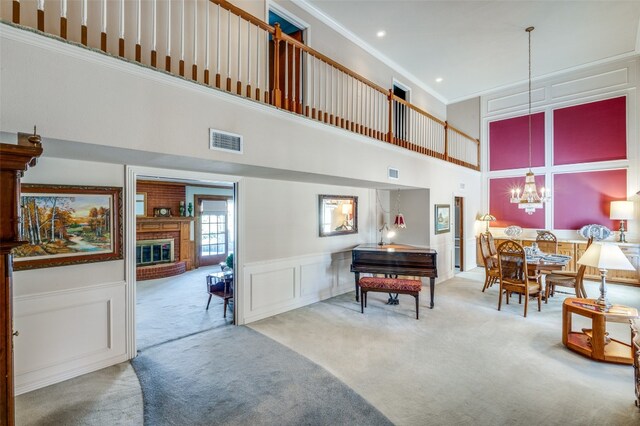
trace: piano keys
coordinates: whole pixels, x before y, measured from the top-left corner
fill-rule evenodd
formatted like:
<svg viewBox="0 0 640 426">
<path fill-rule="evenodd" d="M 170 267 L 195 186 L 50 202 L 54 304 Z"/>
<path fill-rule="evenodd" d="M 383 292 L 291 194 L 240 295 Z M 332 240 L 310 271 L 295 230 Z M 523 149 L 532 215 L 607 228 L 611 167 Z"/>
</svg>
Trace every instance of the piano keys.
<svg viewBox="0 0 640 426">
<path fill-rule="evenodd" d="M 387 276 L 395 276 L 400 275 L 430 277 L 430 308 L 434 307 L 434 296 L 435 278 L 437 278 L 437 251 L 430 249 L 420 248 L 408 245 L 392 244 L 385 245 L 369 244 L 362 244 L 352 249 L 352 262 L 350 270 L 355 273 L 356 301 L 359 301 L 359 283 L 360 273 L 383 274 Z"/>
</svg>

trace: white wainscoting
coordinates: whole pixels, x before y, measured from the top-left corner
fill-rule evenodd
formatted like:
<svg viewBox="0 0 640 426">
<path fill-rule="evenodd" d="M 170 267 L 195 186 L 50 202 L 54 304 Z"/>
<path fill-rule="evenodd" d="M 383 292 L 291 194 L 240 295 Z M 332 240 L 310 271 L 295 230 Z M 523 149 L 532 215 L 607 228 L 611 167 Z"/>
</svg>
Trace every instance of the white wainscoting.
<svg viewBox="0 0 640 426">
<path fill-rule="evenodd" d="M 19 336 L 14 338 L 15 366 L 15 390 L 17 395 L 36 389 L 112 365 L 126 360 L 125 317 L 125 298 L 126 282 L 122 281 L 74 289 L 21 296 L 14 298 L 14 329 L 19 331 Z"/>
<path fill-rule="evenodd" d="M 354 275 L 350 272 L 351 250 L 341 252 L 293 257 L 268 261 L 244 264 L 242 283 L 244 296 L 243 317 L 238 319 L 240 324 L 245 324 L 307 305 L 354 290 Z"/>
</svg>

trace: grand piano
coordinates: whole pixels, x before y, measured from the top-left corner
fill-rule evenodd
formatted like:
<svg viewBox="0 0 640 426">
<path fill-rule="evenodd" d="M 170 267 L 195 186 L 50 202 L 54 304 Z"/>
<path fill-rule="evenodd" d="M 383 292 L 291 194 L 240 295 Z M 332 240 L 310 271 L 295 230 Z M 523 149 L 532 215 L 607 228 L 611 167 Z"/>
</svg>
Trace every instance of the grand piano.
<svg viewBox="0 0 640 426">
<path fill-rule="evenodd" d="M 420 276 L 430 278 L 430 308 L 434 307 L 434 288 L 437 275 L 437 254 L 436 250 L 415 247 L 407 245 L 391 244 L 384 245 L 372 244 L 362 244 L 352 249 L 352 262 L 350 270 L 355 273 L 356 302 L 359 300 L 359 284 L 360 273 L 366 273 L 392 275 Z"/>
</svg>

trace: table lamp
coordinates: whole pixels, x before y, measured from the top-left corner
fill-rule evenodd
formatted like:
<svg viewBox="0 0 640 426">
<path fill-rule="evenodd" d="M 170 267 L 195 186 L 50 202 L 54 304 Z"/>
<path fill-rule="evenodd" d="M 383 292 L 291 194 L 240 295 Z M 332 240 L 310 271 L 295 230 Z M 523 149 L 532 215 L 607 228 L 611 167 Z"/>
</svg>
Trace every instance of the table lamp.
<svg viewBox="0 0 640 426">
<path fill-rule="evenodd" d="M 612 201 L 610 207 L 610 219 L 620 220 L 620 226 L 619 231 L 620 233 L 619 242 L 626 242 L 625 233 L 626 230 L 625 225 L 625 220 L 634 219 L 634 206 L 632 201 Z"/>
<path fill-rule="evenodd" d="M 606 313 L 612 305 L 606 298 L 606 278 L 607 270 L 636 270 L 628 259 L 623 253 L 618 245 L 611 243 L 593 243 L 576 263 L 583 265 L 598 268 L 601 276 L 600 291 L 600 296 L 596 302 Z"/>
<path fill-rule="evenodd" d="M 480 220 L 486 222 L 486 231 L 484 232 L 488 233 L 489 231 L 489 222 L 491 221 L 495 221 L 496 219 L 494 216 L 489 213 L 488 213 L 481 216 Z"/>
</svg>

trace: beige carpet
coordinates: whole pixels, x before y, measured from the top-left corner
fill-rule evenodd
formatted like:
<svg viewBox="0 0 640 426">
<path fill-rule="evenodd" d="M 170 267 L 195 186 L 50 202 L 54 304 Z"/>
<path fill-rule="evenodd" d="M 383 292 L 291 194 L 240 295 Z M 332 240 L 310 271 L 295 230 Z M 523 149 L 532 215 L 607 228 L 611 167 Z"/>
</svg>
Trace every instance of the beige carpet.
<svg viewBox="0 0 640 426">
<path fill-rule="evenodd" d="M 640 425 L 640 411 L 634 406 L 633 367 L 594 362 L 568 350 L 561 344 L 561 305 L 566 295 L 557 295 L 539 312 L 531 307 L 527 319 L 522 316 L 523 308 L 514 296 L 512 303 L 497 312 L 498 291 L 495 286 L 483 294 L 481 290 L 483 271 L 475 270 L 436 286 L 435 309 L 427 309 L 427 292 L 423 292 L 420 321 L 415 320 L 413 297 L 401 296 L 401 306 L 385 306 L 386 294 L 375 293 L 369 294 L 369 305 L 363 316 L 351 293 L 254 323 L 250 327 L 284 344 L 326 368 L 376 407 L 393 422 L 401 425 L 456 424 L 460 425 L 537 424 Z M 611 301 L 640 308 L 640 288 L 609 285 L 609 294 Z M 610 324 L 611 337 L 629 340 L 630 332 L 627 324 Z M 592 298 L 598 294 L 596 283 L 587 283 L 587 292 Z M 574 317 L 574 329 L 588 326 L 587 322 Z"/>
</svg>

